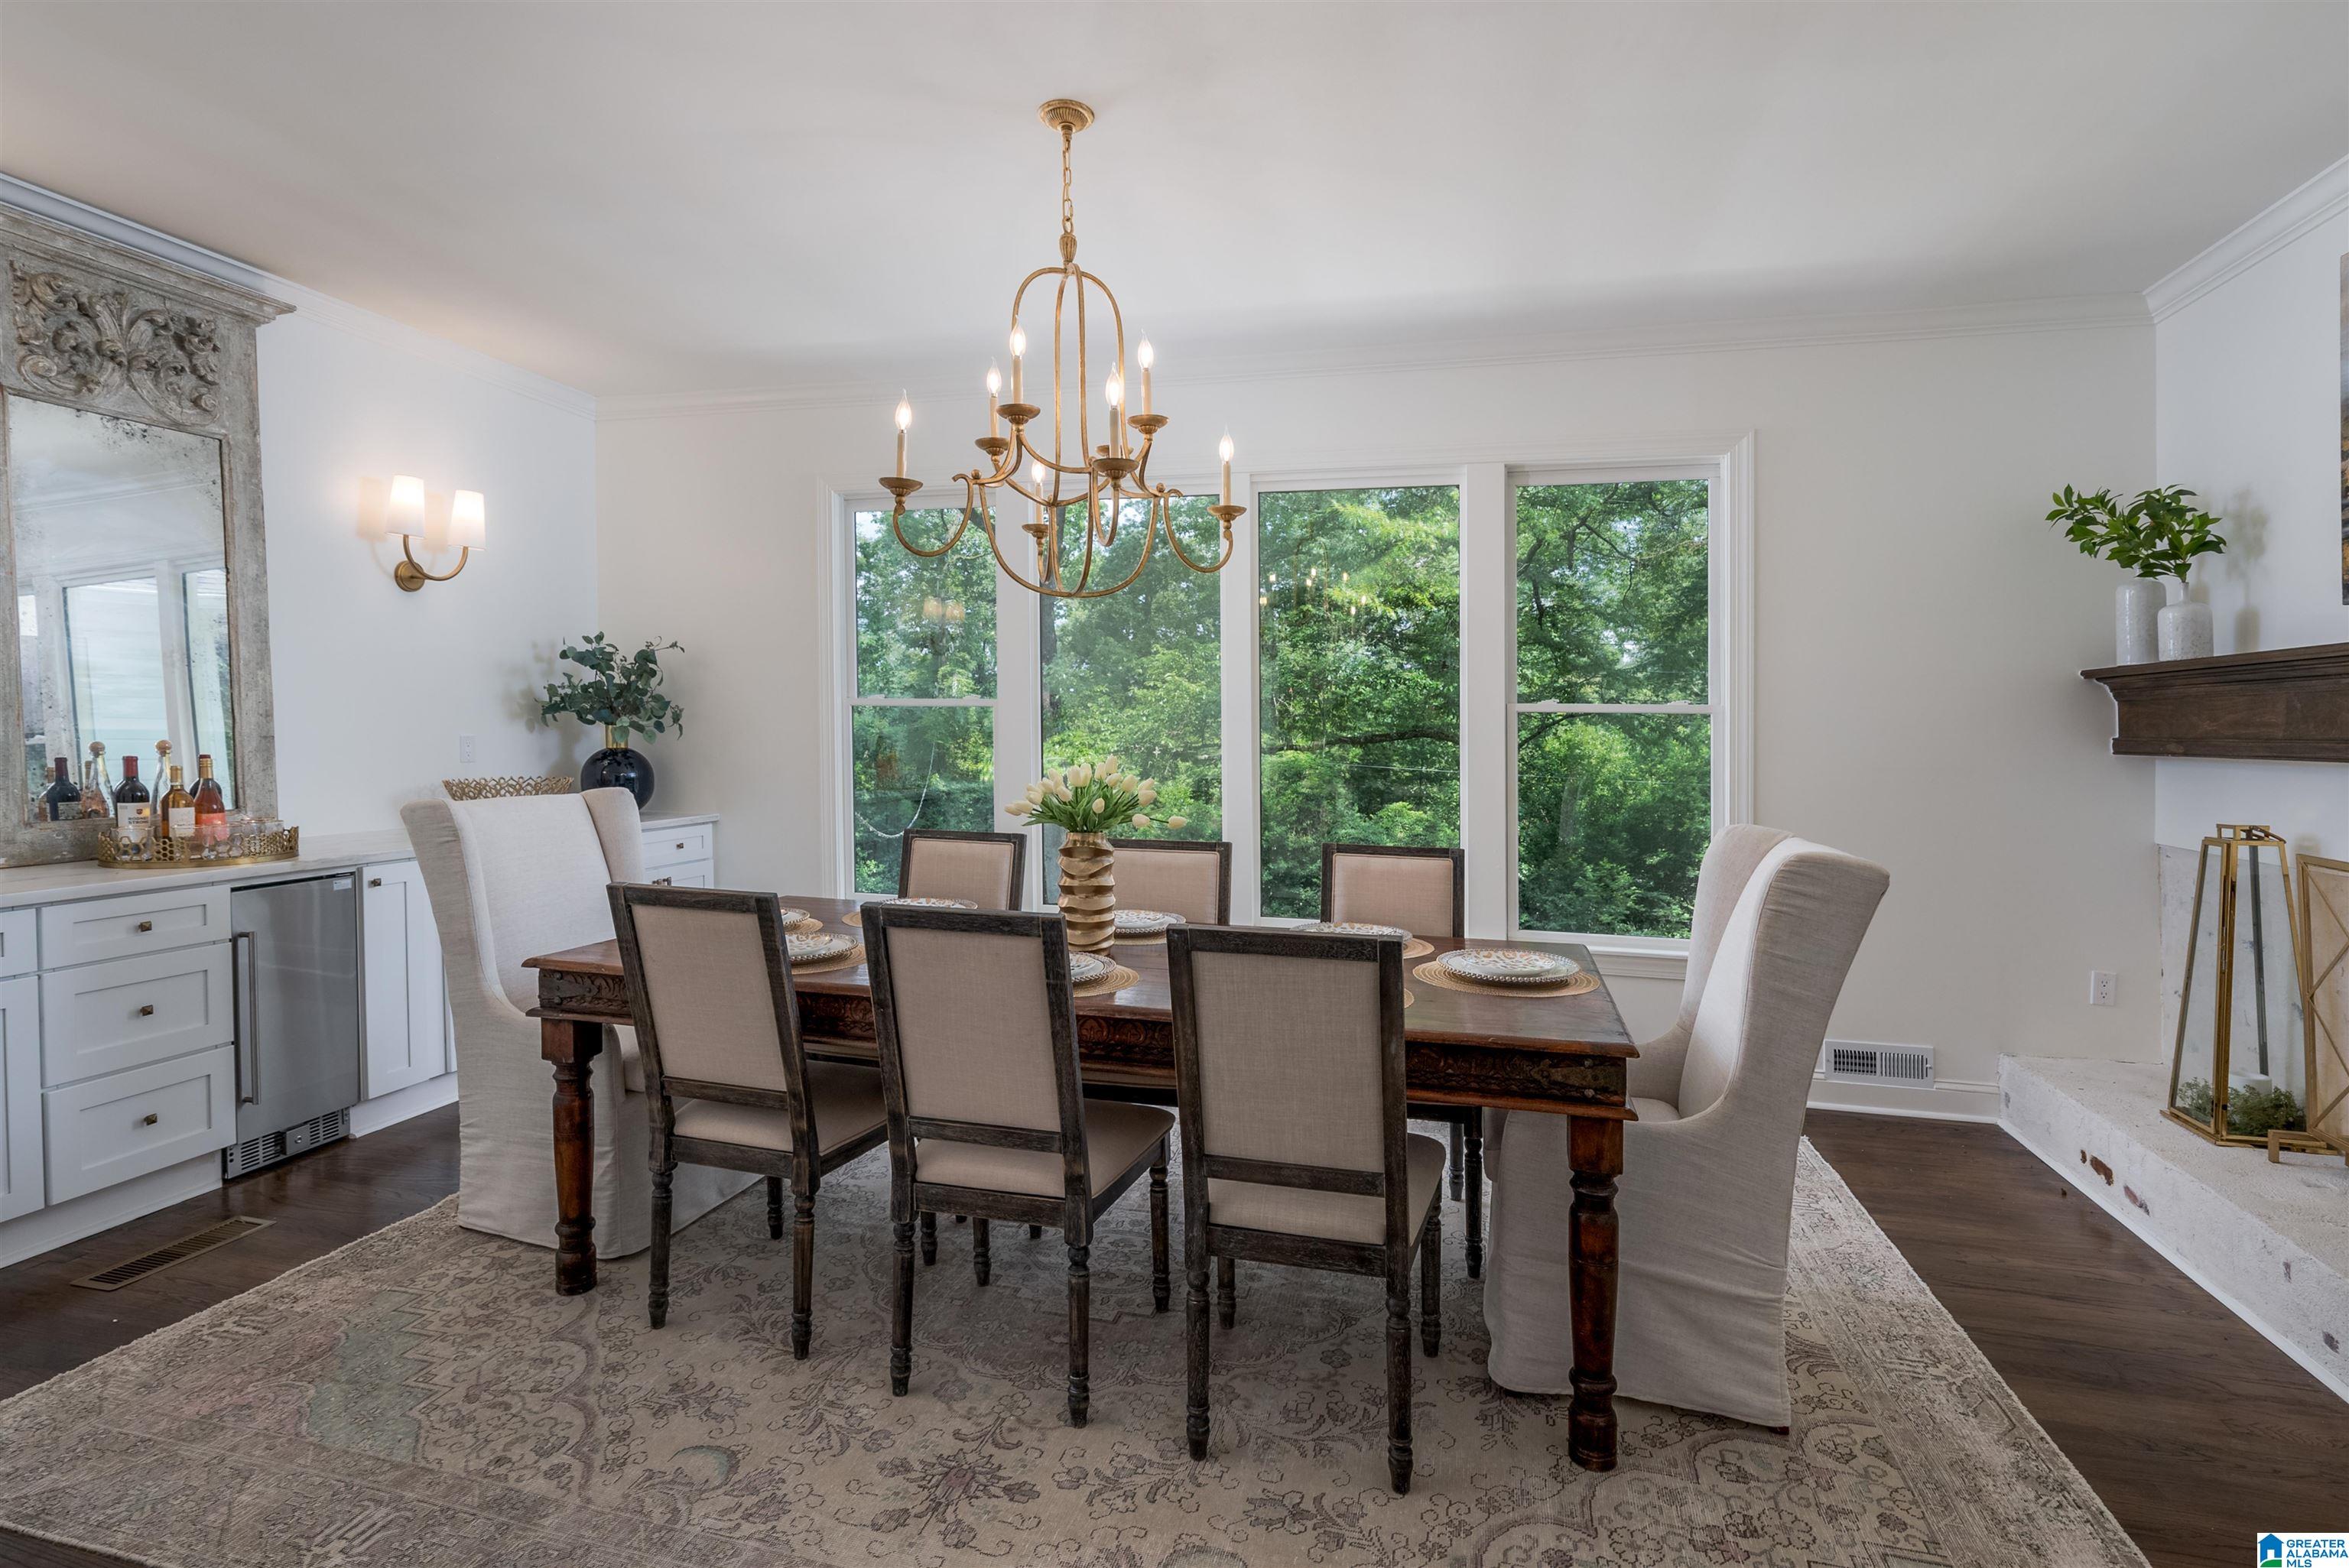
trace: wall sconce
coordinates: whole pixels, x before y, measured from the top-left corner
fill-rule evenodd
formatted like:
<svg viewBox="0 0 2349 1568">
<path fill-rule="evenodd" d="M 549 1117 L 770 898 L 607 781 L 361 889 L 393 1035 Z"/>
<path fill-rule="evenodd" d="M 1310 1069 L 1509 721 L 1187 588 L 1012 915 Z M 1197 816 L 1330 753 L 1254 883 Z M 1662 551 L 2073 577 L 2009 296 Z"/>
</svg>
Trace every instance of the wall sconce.
<svg viewBox="0 0 2349 1568">
<path fill-rule="evenodd" d="M 481 491 L 460 490 L 454 492 L 445 519 L 429 518 L 428 498 L 420 479 L 403 475 L 392 479 L 386 507 L 386 532 L 401 535 L 403 559 L 394 569 L 395 582 L 403 592 L 416 593 L 428 582 L 446 582 L 460 573 L 472 550 L 486 548 L 485 499 Z M 454 546 L 460 550 L 459 562 L 448 573 L 430 573 L 415 562 L 409 541 L 421 538 L 429 551 Z"/>
</svg>

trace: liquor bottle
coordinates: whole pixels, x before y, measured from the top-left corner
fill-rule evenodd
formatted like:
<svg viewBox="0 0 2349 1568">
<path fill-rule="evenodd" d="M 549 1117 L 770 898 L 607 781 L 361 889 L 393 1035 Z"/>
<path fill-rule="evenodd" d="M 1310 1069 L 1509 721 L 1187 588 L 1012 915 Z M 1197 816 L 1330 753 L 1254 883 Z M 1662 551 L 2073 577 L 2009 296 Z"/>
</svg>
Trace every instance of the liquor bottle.
<svg viewBox="0 0 2349 1568">
<path fill-rule="evenodd" d="M 142 846 L 151 839 L 153 825 L 152 803 L 148 788 L 139 778 L 137 755 L 127 753 L 123 758 L 124 777 L 114 796 L 117 828 L 122 839 Z"/>
<path fill-rule="evenodd" d="M 54 780 L 43 796 L 44 815 L 50 820 L 76 820 L 80 814 L 81 791 L 70 775 L 70 758 L 61 757 L 54 760 Z"/>
<path fill-rule="evenodd" d="M 168 789 L 158 807 L 155 816 L 155 832 L 159 840 L 170 840 L 183 852 L 193 849 L 195 842 L 195 801 L 183 786 L 181 768 L 173 764 L 168 770 Z"/>
<path fill-rule="evenodd" d="M 223 793 L 213 774 L 212 755 L 201 752 L 197 757 L 198 782 L 193 795 L 195 831 L 198 841 L 207 846 L 216 846 L 226 839 L 226 808 Z"/>
<path fill-rule="evenodd" d="M 83 813 L 85 817 L 110 820 L 113 814 L 112 804 L 113 787 L 105 761 L 106 746 L 103 741 L 92 740 L 88 746 L 89 758 L 85 766 L 83 786 Z"/>
</svg>

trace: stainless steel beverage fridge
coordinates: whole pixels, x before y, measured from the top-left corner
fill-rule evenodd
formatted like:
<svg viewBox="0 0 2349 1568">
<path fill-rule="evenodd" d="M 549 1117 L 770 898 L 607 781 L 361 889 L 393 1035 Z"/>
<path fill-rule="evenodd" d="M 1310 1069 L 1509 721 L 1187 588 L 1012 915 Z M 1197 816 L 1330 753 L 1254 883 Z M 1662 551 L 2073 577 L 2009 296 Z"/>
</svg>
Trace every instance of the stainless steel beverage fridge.
<svg viewBox="0 0 2349 1568">
<path fill-rule="evenodd" d="M 232 891 L 237 1142 L 223 1153 L 225 1175 L 238 1176 L 347 1134 L 349 1108 L 359 1099 L 362 1054 L 357 891 L 356 876 L 346 873 L 238 887 Z"/>
</svg>

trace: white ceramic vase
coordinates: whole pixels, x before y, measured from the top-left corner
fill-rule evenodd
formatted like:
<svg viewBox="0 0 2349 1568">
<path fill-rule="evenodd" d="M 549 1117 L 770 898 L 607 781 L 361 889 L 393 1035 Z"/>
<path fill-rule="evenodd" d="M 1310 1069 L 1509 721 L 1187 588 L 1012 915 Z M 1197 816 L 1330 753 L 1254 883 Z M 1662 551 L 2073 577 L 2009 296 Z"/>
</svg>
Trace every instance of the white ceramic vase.
<svg viewBox="0 0 2349 1568">
<path fill-rule="evenodd" d="M 2130 576 L 2116 589 L 2116 664 L 2127 665 L 2154 661 L 2158 656 L 2157 620 L 2167 592 L 2160 579 Z"/>
<path fill-rule="evenodd" d="M 2191 601 L 2188 583 L 2179 579 L 2178 600 L 2160 608 L 2157 619 L 2157 643 L 2159 658 L 2164 661 L 2203 658 L 2213 655 L 2213 621 L 2208 605 Z"/>
</svg>

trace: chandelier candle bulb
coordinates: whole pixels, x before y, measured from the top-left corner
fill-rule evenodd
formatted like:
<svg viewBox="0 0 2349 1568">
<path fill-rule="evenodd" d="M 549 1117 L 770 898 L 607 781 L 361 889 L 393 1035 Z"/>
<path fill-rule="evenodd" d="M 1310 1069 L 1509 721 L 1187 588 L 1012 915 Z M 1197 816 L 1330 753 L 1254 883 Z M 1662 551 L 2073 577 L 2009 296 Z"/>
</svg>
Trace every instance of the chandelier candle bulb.
<svg viewBox="0 0 2349 1568">
<path fill-rule="evenodd" d="M 1027 339 L 1024 330 L 1015 320 L 1009 335 L 1009 345 L 1013 362 L 1011 377 L 1012 400 L 1016 403 L 1022 401 L 1022 363 L 1027 346 Z"/>
<path fill-rule="evenodd" d="M 1231 464 L 1235 447 L 1227 431 L 1222 438 L 1218 446 L 1218 453 L 1221 463 L 1221 503 L 1227 508 L 1232 502 Z"/>
<path fill-rule="evenodd" d="M 1145 417 L 1153 414 L 1152 371 L 1154 361 L 1154 352 L 1149 340 L 1145 336 L 1139 344 L 1136 356 L 1141 377 L 1142 412 Z"/>
<path fill-rule="evenodd" d="M 903 479 L 907 477 L 907 434 L 912 418 L 910 403 L 901 391 L 901 399 L 895 409 L 895 419 L 897 431 L 896 441 L 896 478 Z"/>
<path fill-rule="evenodd" d="M 1001 378 L 999 367 L 991 362 L 985 382 L 988 397 L 988 436 L 992 438 L 999 436 L 999 397 L 1001 387 Z"/>
</svg>

